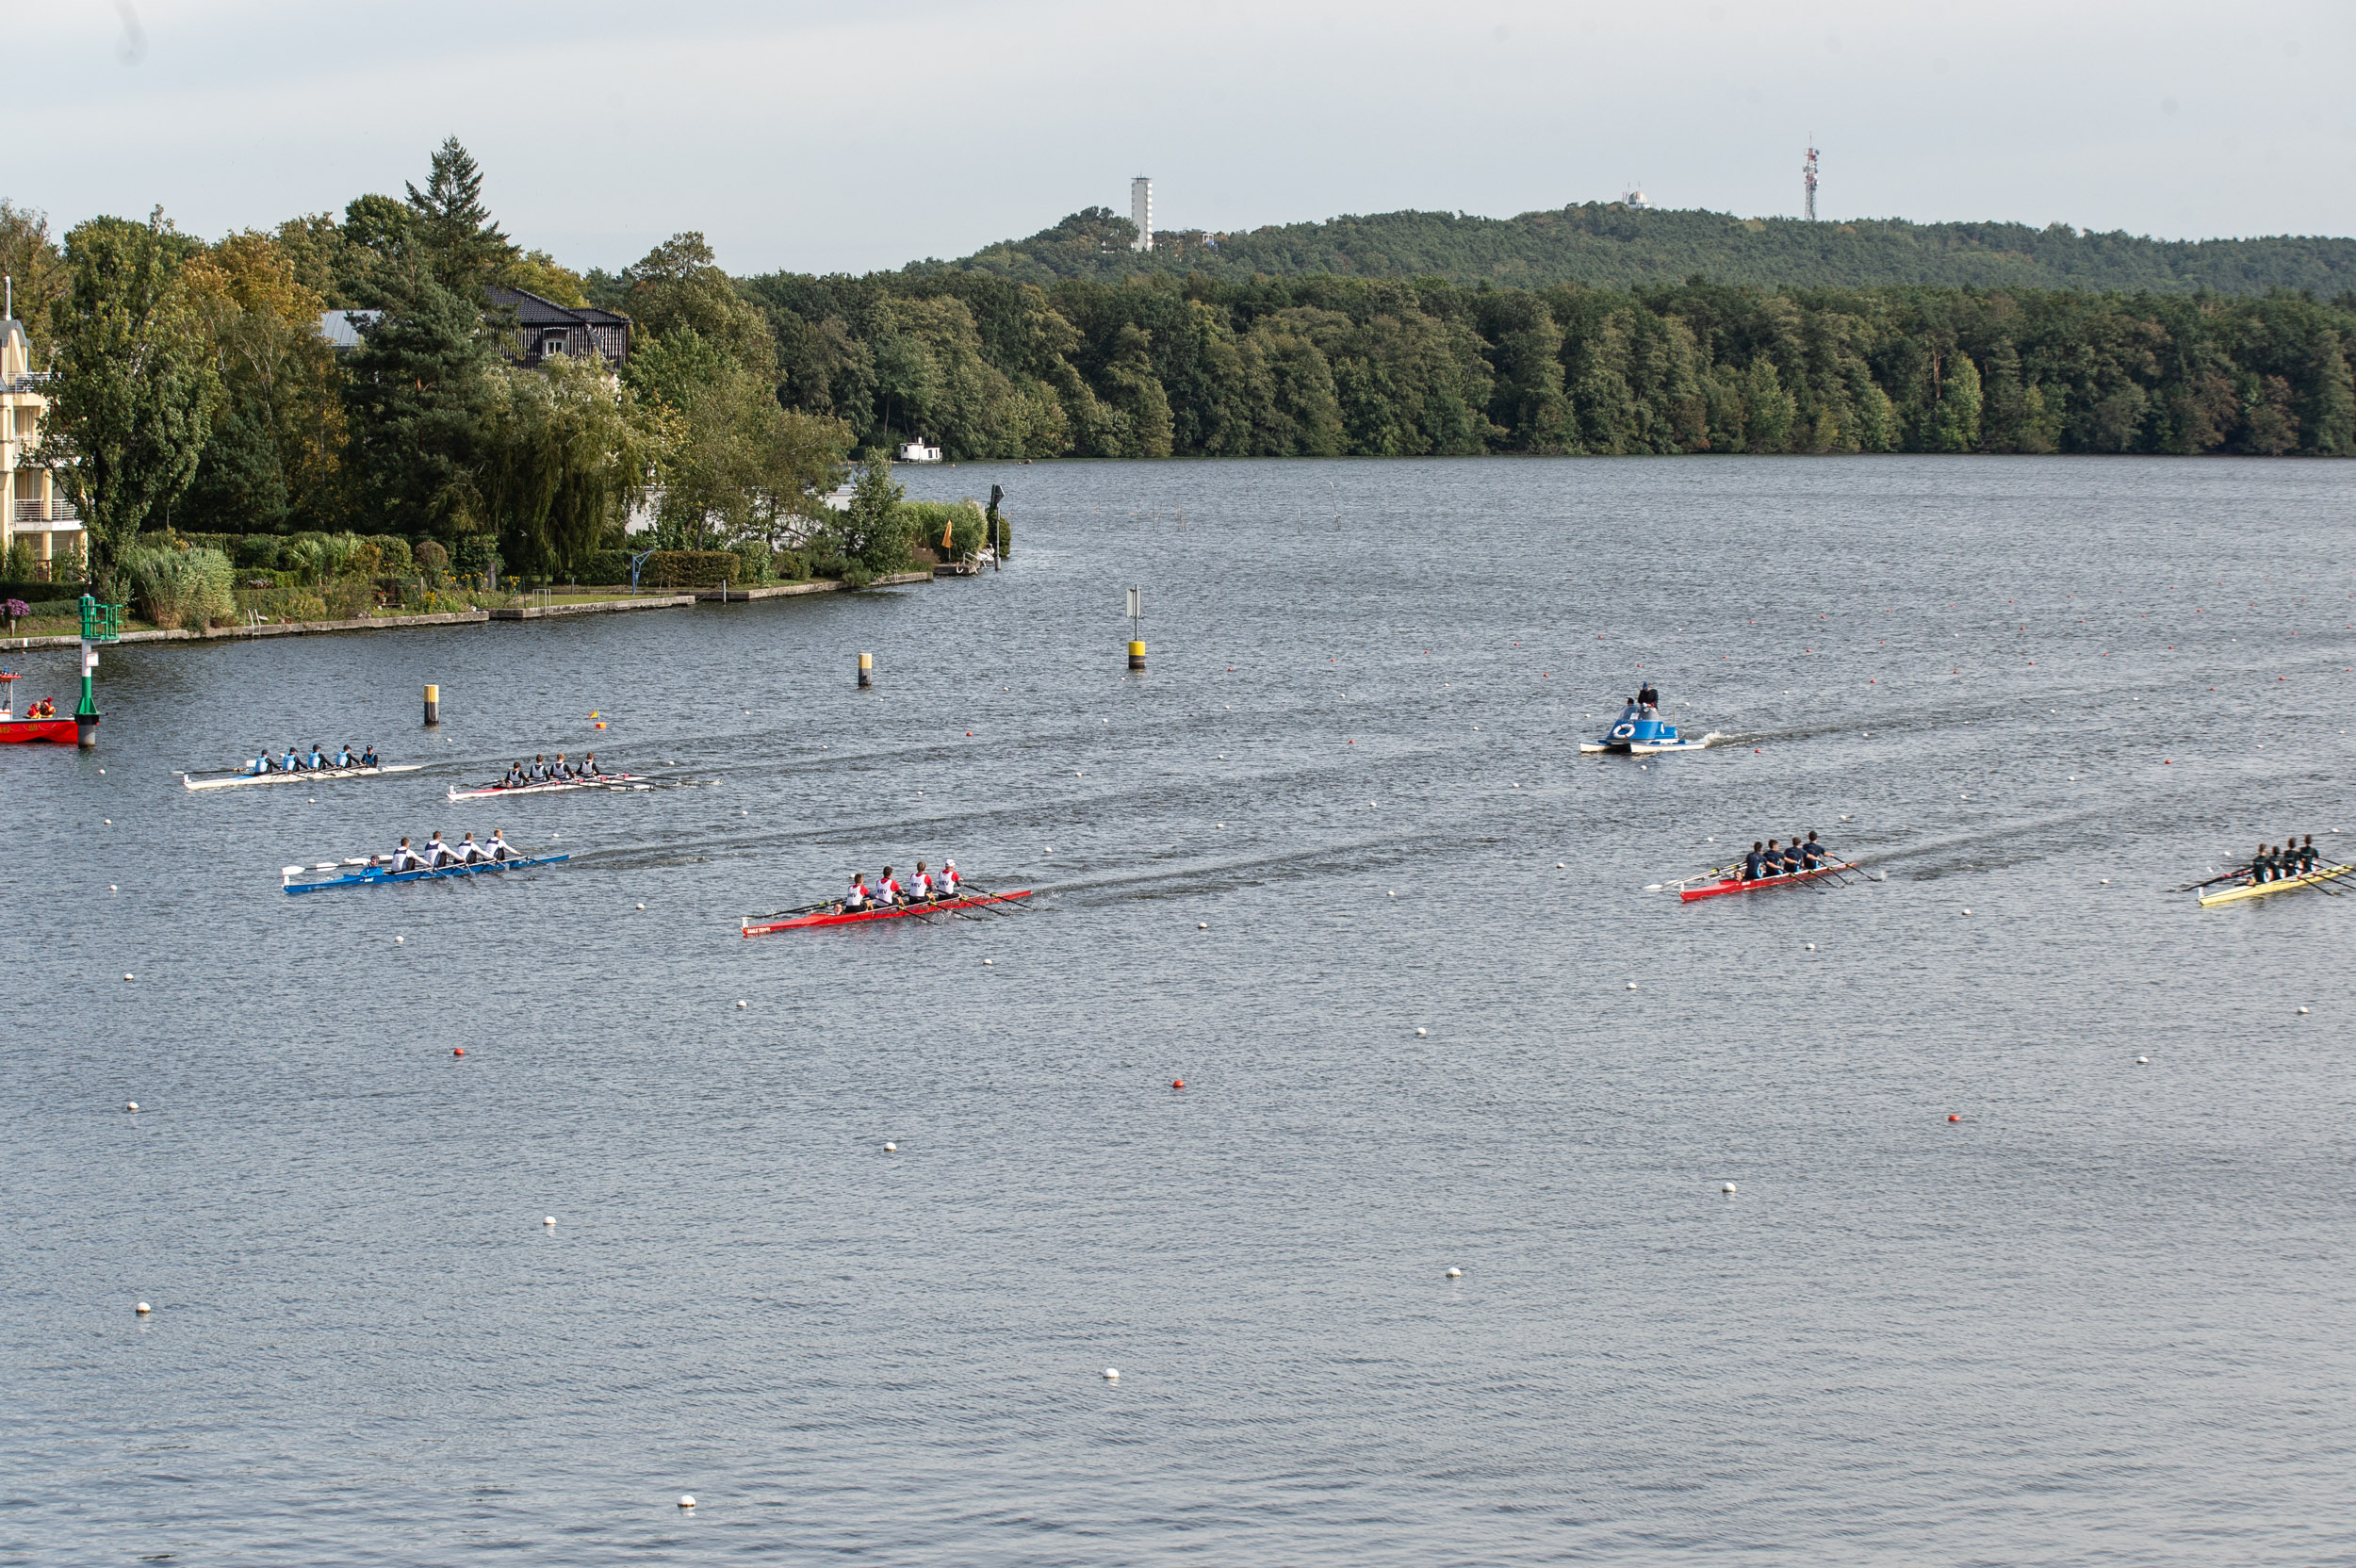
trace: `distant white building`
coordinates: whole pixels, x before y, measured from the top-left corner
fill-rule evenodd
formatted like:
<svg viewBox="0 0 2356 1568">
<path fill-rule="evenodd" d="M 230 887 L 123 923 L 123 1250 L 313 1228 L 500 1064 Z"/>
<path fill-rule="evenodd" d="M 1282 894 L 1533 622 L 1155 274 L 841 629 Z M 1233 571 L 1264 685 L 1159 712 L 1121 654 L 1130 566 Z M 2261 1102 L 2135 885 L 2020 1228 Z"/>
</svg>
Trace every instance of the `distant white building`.
<svg viewBox="0 0 2356 1568">
<path fill-rule="evenodd" d="M 1153 232 L 1151 178 L 1142 175 L 1132 178 L 1132 220 L 1137 232 L 1132 243 L 1133 250 L 1149 253 L 1153 247 Z"/>
<path fill-rule="evenodd" d="M 56 484 L 52 472 L 29 461 L 40 446 L 41 426 L 48 406 L 49 371 L 34 369 L 27 335 L 19 320 L 0 316 L 0 554 L 20 541 L 33 551 L 35 575 L 42 580 L 69 580 L 81 565 L 83 527 L 75 508 Z M 64 568 L 56 580 L 51 577 L 53 562 Z"/>
<path fill-rule="evenodd" d="M 1623 193 L 1621 200 L 1623 204 L 1631 210 L 1641 211 L 1649 209 L 1652 205 L 1644 190 L 1640 188 L 1631 188 Z"/>
</svg>

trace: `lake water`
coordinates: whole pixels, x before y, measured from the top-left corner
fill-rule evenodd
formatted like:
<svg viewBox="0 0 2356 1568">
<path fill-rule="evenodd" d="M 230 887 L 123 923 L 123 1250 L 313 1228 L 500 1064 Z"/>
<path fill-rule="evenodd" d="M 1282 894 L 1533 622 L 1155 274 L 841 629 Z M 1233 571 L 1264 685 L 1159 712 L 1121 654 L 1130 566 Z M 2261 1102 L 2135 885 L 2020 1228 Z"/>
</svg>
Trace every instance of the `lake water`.
<svg viewBox="0 0 2356 1568">
<path fill-rule="evenodd" d="M 0 1083 L 0 1561 L 1046 1564 L 2356 1562 L 2356 1140 L 2349 1046 L 2356 902 L 2312 891 L 2207 910 L 2168 890 L 2293 833 L 2355 839 L 2356 466 L 2313 462 L 1888 459 L 1055 465 L 902 471 L 917 496 L 1007 493 L 1017 548 L 1004 573 L 901 590 L 570 621 L 108 652 L 98 751 L 4 748 L 8 1075 Z M 739 938 L 740 918 L 826 897 L 852 871 L 948 856 L 982 886 L 1040 890 L 1024 914 Z M 575 860 L 504 879 L 285 897 L 276 868 L 495 825 Z M 1812 827 L 1876 879 L 1682 905 L 1657 885 Z M 347 739 L 428 769 L 397 778 L 189 794 L 172 772 Z M 444 792 L 530 753 L 592 749 L 663 789 L 450 805 Z M 1645 678 L 1711 749 L 1644 763 L 1575 751 Z M 71 701 L 72 653 L 30 652 L 20 692 Z M 1145 590 L 1150 671 L 1124 671 L 1128 586 Z"/>
</svg>

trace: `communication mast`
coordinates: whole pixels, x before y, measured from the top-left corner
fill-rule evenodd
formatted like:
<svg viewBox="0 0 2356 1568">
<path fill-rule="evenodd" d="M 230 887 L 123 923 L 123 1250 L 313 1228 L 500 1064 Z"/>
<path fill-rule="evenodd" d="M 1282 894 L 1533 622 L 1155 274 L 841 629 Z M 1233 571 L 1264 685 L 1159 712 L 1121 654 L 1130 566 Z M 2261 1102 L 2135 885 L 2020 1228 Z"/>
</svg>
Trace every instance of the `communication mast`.
<svg viewBox="0 0 2356 1568">
<path fill-rule="evenodd" d="M 1807 150 L 1803 170 L 1805 188 L 1805 218 L 1811 222 L 1816 220 L 1816 195 L 1818 184 L 1818 151 L 1811 144 Z"/>
</svg>

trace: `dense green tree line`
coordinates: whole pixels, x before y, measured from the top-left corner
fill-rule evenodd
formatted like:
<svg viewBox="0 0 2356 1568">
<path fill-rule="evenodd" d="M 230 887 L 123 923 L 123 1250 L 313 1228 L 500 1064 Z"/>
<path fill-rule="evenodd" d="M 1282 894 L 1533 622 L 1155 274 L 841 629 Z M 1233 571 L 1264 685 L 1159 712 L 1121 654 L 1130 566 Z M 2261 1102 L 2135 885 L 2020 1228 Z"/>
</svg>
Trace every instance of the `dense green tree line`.
<svg viewBox="0 0 2356 1568">
<path fill-rule="evenodd" d="M 954 458 L 1866 452 L 2349 453 L 2356 450 L 2356 295 L 1971 286 L 1775 287 L 1704 281 L 1515 287 L 1427 276 L 1224 275 L 1217 266 L 1107 279 L 931 265 L 869 276 L 728 275 L 698 234 L 677 235 L 619 273 L 576 273 L 508 238 L 483 204 L 481 172 L 453 139 L 434 154 L 426 184 L 206 245 L 163 220 L 91 219 L 53 243 L 41 218 L 0 202 L 0 252 L 44 310 L 35 351 L 56 373 L 41 451 L 89 517 L 100 559 L 144 530 L 432 537 L 531 574 L 562 572 L 616 546 L 630 507 L 649 505 L 658 546 L 888 571 L 914 540 L 878 467 L 849 518 L 818 505 L 855 454 L 928 437 Z M 514 363 L 512 329 L 485 292 L 496 285 L 620 310 L 634 322 L 629 366 Z M 328 307 L 375 311 L 356 351 L 338 356 L 319 334 Z M 1064 240 L 1078 256 L 1122 238 L 1127 225 L 1100 213 L 1073 220 Z M 1554 215 L 1595 235 L 1678 216 L 1613 210 Z M 2086 240 L 1993 234 L 2059 266 Z"/>
<path fill-rule="evenodd" d="M 863 443 L 929 435 L 952 457 L 1361 455 L 1874 451 L 2347 454 L 2356 450 L 2355 301 L 2325 305 L 2308 298 L 1959 289 L 1758 290 L 1700 282 L 1628 291 L 1562 286 L 1533 290 L 1317 277 L 1223 282 L 1199 275 L 1107 285 L 1072 279 L 1045 288 L 968 270 L 846 277 L 768 274 L 739 285 L 765 314 L 777 347 L 779 399 L 842 419 Z"/>
<path fill-rule="evenodd" d="M 1821 220 L 1742 218 L 1699 210 L 1633 210 L 1618 203 L 1590 203 L 1497 220 L 1458 213 L 1402 211 L 1211 235 L 1196 231 L 1157 232 L 1153 252 L 1133 252 L 1131 221 L 1101 207 L 1088 209 L 1025 239 L 1005 241 L 954 262 L 919 262 L 910 270 L 974 270 L 1044 286 L 1073 278 L 1114 283 L 1130 277 L 1201 274 L 1226 281 L 1317 275 L 1376 278 L 1442 277 L 1462 283 L 1534 287 L 1564 283 L 1626 288 L 1672 284 L 1693 275 L 1763 287 L 1960 286 L 2248 293 L 2297 288 L 2331 298 L 2356 288 L 2356 239 L 2295 236 L 2186 241 L 2004 222 L 1917 223 L 1892 220 Z"/>
</svg>

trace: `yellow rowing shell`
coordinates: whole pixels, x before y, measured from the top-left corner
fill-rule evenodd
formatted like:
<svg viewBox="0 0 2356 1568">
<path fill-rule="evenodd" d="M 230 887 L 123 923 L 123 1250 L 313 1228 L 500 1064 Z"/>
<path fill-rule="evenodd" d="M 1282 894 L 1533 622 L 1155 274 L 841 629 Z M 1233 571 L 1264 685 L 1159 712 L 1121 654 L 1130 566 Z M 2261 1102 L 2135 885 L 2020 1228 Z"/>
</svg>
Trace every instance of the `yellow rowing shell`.
<svg viewBox="0 0 2356 1568">
<path fill-rule="evenodd" d="M 2280 891 L 2307 887 L 2348 876 L 2356 867 L 2346 864 L 2323 868 L 2296 877 L 2260 884 L 2246 885 L 2201 896 L 2199 903 L 2204 906 L 2258 897 Z"/>
</svg>

